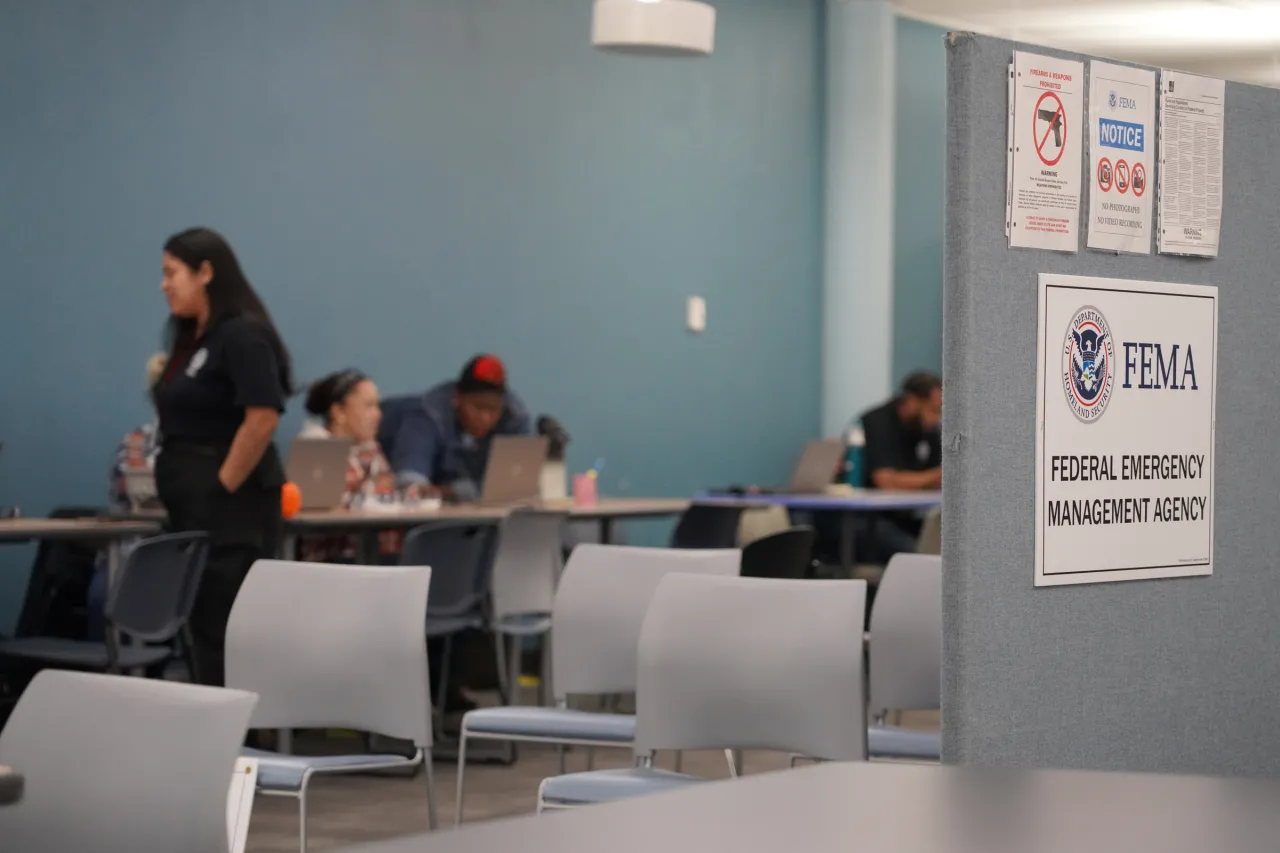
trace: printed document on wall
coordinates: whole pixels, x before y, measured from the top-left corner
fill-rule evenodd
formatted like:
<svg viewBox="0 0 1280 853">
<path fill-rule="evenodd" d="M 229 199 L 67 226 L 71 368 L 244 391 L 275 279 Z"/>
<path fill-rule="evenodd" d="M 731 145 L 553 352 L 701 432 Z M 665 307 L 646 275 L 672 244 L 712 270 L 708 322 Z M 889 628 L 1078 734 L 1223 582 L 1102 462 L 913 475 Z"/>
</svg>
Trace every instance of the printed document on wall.
<svg viewBox="0 0 1280 853">
<path fill-rule="evenodd" d="M 1159 192 L 1160 196 L 1158 250 L 1162 253 L 1218 257 L 1222 209 L 1225 84 L 1224 80 L 1165 70 L 1161 74 L 1161 106 Z"/>
<path fill-rule="evenodd" d="M 1040 586 L 1209 575 L 1213 570 L 1216 377 L 1218 326 L 1218 289 L 1206 286 L 1043 274 L 1039 278 L 1035 484 L 1036 491 L 1034 583 Z"/>
<path fill-rule="evenodd" d="M 1090 126 L 1091 180 L 1087 246 L 1091 248 L 1145 254 L 1151 251 L 1152 199 L 1155 194 L 1149 186 L 1154 164 L 1155 141 L 1152 135 L 1155 126 L 1156 80 L 1153 71 L 1093 61 L 1090 66 L 1089 122 Z"/>
<path fill-rule="evenodd" d="M 1081 62 L 1058 59 L 1020 51 L 1014 55 L 1014 130 L 1010 195 L 1010 246 L 1073 252 L 1078 250 L 1078 236 L 1082 153 L 1084 68 Z"/>
</svg>

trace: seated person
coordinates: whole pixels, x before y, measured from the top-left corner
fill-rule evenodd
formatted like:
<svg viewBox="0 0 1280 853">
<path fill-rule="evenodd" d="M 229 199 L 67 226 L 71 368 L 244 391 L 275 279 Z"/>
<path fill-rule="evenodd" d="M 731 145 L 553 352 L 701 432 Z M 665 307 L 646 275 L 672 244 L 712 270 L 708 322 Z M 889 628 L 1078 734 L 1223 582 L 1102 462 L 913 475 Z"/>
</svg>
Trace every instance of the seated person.
<svg viewBox="0 0 1280 853">
<path fill-rule="evenodd" d="M 306 424 L 301 433 L 302 438 L 351 438 L 353 442 L 349 456 L 342 504 L 344 508 L 358 507 L 366 502 L 392 501 L 398 498 L 394 474 L 376 438 L 382 416 L 377 387 L 370 378 L 356 369 L 347 369 L 322 378 L 310 387 L 306 401 L 306 410 L 317 419 Z M 302 559 L 313 562 L 353 561 L 358 557 L 357 536 L 307 536 L 299 542 Z M 381 553 L 392 554 L 398 552 L 399 537 L 393 532 L 380 534 Z"/>
<path fill-rule="evenodd" d="M 378 436 L 389 457 L 399 485 L 424 487 L 452 501 L 472 501 L 478 499 L 494 435 L 533 435 L 533 421 L 521 400 L 508 389 L 505 365 L 494 355 L 477 355 L 465 365 L 457 381 L 442 383 L 424 394 L 388 399 L 383 404 L 384 415 Z"/>
<path fill-rule="evenodd" d="M 898 396 L 883 405 L 865 413 L 861 418 L 865 439 L 864 461 L 865 487 L 902 491 L 941 489 L 941 444 L 942 384 L 939 376 L 926 372 L 916 372 L 907 377 Z M 888 513 L 870 518 L 866 537 L 869 561 L 883 564 L 895 553 L 915 551 L 921 522 L 911 514 Z"/>
<path fill-rule="evenodd" d="M 118 445 L 108 481 L 108 501 L 111 511 L 128 514 L 134 509 L 128 493 L 127 482 L 129 472 L 153 472 L 159 449 L 157 422 L 153 419 L 126 434 Z M 105 632 L 104 611 L 107 583 L 107 559 L 105 553 L 99 553 L 86 595 L 87 623 L 88 640 L 101 641 Z M 152 388 L 164 372 L 168 359 L 167 354 L 157 353 L 149 359 L 146 366 L 147 388 Z M 121 551 L 128 554 L 128 542 Z"/>
</svg>

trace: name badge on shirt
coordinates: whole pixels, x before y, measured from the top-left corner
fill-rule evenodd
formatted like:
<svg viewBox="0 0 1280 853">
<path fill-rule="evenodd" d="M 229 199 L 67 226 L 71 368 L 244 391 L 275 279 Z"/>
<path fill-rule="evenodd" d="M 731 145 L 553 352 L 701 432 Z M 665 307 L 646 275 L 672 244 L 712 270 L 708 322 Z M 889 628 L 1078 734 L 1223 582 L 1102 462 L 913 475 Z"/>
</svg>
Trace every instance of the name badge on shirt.
<svg viewBox="0 0 1280 853">
<path fill-rule="evenodd" d="M 202 347 L 193 354 L 185 372 L 189 378 L 195 378 L 198 373 L 208 360 L 208 353 L 207 348 Z"/>
<path fill-rule="evenodd" d="M 916 454 L 919 462 L 924 463 L 929 459 L 931 449 L 930 444 L 927 440 L 921 440 L 916 447 Z"/>
</svg>

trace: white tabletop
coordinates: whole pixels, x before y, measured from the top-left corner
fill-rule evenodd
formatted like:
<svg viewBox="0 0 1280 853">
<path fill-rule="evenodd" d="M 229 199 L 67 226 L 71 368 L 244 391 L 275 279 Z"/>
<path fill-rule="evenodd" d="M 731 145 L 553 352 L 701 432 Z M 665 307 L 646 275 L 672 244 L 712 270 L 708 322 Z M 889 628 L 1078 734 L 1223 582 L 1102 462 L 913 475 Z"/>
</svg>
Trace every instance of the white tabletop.
<svg viewBox="0 0 1280 853">
<path fill-rule="evenodd" d="M 824 765 L 712 783 L 693 789 L 560 813 L 478 824 L 453 832 L 444 831 L 353 848 L 346 853 L 488 853 L 495 850 L 528 853 L 652 853 L 656 851 L 732 851 L 736 853 L 1146 853 L 1274 853 L 1280 846 L 1280 783 L 1170 776 L 1048 771 L 1028 771 L 864 763 Z"/>
<path fill-rule="evenodd" d="M 155 534 L 161 529 L 159 523 L 145 520 L 124 520 L 89 518 L 71 519 L 38 518 L 0 519 L 0 542 L 19 542 L 35 540 L 81 540 L 95 542 L 105 542 Z"/>
<path fill-rule="evenodd" d="M 448 505 L 421 509 L 410 506 L 385 510 L 358 510 L 304 511 L 285 521 L 287 528 L 296 532 L 320 529 L 382 529 L 407 528 L 434 521 L 500 521 L 513 510 L 511 506 L 486 506 L 473 504 Z M 537 508 L 552 511 L 564 511 L 572 518 L 582 520 L 616 519 L 669 516 L 681 514 L 690 504 L 688 499 L 644 498 L 631 499 L 603 498 L 589 506 L 575 506 L 571 500 L 550 501 L 540 504 Z"/>
</svg>

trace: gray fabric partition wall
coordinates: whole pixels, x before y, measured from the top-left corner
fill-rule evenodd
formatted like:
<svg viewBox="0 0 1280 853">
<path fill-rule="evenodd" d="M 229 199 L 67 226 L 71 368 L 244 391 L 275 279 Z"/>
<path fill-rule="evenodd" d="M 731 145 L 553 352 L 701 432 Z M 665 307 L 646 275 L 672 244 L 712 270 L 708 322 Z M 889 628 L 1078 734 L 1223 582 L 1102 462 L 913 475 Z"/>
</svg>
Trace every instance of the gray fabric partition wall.
<svg viewBox="0 0 1280 853">
<path fill-rule="evenodd" d="M 1280 309 L 1280 92 L 1233 83 L 1226 88 L 1224 208 L 1220 258 L 1212 260 L 1159 256 L 1123 256 L 1086 250 L 1084 210 L 1078 255 L 1008 249 L 1005 234 L 1007 68 L 1015 48 L 1083 60 L 1088 57 L 965 34 L 948 36 L 948 142 L 944 311 L 945 417 L 944 540 L 944 758 L 954 763 L 1266 775 L 1280 774 L 1280 516 L 1280 388 L 1276 345 Z M 1217 406 L 1215 564 L 1213 577 L 1045 588 L 1033 587 L 1033 518 L 1037 278 L 1043 272 L 1218 285 L 1220 330 Z"/>
</svg>

